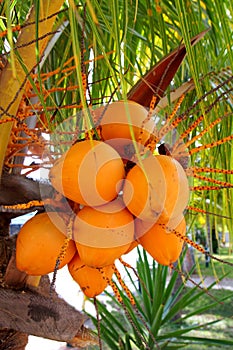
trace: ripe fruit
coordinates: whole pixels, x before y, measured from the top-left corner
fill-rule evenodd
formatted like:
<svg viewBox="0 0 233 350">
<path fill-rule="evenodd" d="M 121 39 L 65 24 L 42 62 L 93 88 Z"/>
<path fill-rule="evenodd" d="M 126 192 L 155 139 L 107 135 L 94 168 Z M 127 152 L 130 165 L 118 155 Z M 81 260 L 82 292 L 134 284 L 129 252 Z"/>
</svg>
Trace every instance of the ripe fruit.
<svg viewBox="0 0 233 350">
<path fill-rule="evenodd" d="M 139 220 L 136 224 L 136 236 L 139 242 L 148 253 L 159 263 L 167 266 L 176 261 L 179 257 L 181 253 L 183 245 L 183 240 L 177 237 L 172 231 L 174 229 L 170 229 L 164 224 L 156 223 L 148 229 L 148 223 Z M 184 236 L 186 232 L 186 223 L 184 217 L 182 219 L 174 230 L 180 233 Z"/>
<path fill-rule="evenodd" d="M 111 146 L 115 148 L 123 158 L 127 158 L 127 153 L 132 152 L 134 153 L 134 147 L 132 141 L 133 139 L 140 144 L 144 145 L 149 138 L 154 128 L 154 122 L 148 119 L 148 111 L 141 105 L 133 101 L 118 101 L 110 104 L 106 106 L 101 107 L 95 110 L 95 115 L 101 118 L 100 127 L 101 125 L 101 136 L 103 139 L 111 144 Z"/>
<path fill-rule="evenodd" d="M 23 225 L 19 232 L 16 243 L 16 264 L 18 269 L 25 272 L 30 275 L 42 275 L 50 273 L 54 270 L 56 261 L 59 255 L 65 239 L 67 237 L 62 233 L 65 232 L 64 222 L 61 219 L 58 223 L 59 217 L 54 213 L 40 213 L 32 218 Z M 64 257 L 60 263 L 59 268 L 61 268 L 69 262 L 75 254 L 76 250 L 74 242 L 70 241 Z M 60 230 L 57 228 L 60 227 Z"/>
<path fill-rule="evenodd" d="M 152 155 L 143 160 L 132 168 L 127 175 L 123 189 L 123 199 L 128 209 L 137 217 L 142 220 L 149 221 L 154 223 L 160 218 L 162 218 L 163 222 L 168 221 L 180 216 L 187 205 L 189 197 L 189 189 L 187 177 L 181 165 L 176 160 L 169 156 L 161 155 L 154 156 Z"/>
<path fill-rule="evenodd" d="M 74 222 L 74 239 L 76 243 L 77 249 L 81 259 L 87 266 L 94 267 L 101 267 L 113 264 L 114 261 L 127 251 L 134 239 L 134 222 L 132 214 L 124 207 L 121 201 L 119 199 L 102 206 L 94 208 L 86 206 L 79 211 Z"/>
<path fill-rule="evenodd" d="M 114 271 L 113 270 L 112 265 L 107 266 L 100 269 L 90 267 L 86 266 L 80 258 L 78 254 L 76 253 L 72 260 L 68 263 L 68 269 L 72 277 L 79 285 L 85 295 L 90 298 L 94 297 L 102 293 L 107 286 L 108 285 L 106 277 L 111 280 Z"/>
<path fill-rule="evenodd" d="M 66 197 L 74 201 L 83 205 L 95 206 L 102 205 L 109 201 L 113 200 L 117 195 L 121 187 L 121 182 L 125 174 L 123 163 L 118 153 L 110 146 L 101 141 L 91 140 L 84 140 L 73 145 L 52 167 L 49 175 L 51 182 L 55 189 Z"/>
<path fill-rule="evenodd" d="M 154 222 L 157 220 L 164 208 L 165 199 L 166 193 L 166 184 L 163 170 L 161 166 L 156 157 L 151 156 L 141 161 L 142 166 L 139 164 L 135 165 L 127 174 L 123 189 L 123 199 L 125 204 L 130 211 L 137 217 L 143 220 L 146 220 Z"/>
</svg>

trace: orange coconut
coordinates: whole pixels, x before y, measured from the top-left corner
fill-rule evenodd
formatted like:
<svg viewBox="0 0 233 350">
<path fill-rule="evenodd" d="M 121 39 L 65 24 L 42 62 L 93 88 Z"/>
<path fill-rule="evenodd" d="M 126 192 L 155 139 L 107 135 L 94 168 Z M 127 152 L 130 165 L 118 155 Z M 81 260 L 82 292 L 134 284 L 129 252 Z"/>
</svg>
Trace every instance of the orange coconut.
<svg viewBox="0 0 233 350">
<path fill-rule="evenodd" d="M 166 189 L 167 187 L 166 195 L 165 206 L 162 214 L 159 219 L 167 223 L 169 227 L 175 227 L 181 221 L 181 217 L 183 217 L 183 213 L 188 204 L 189 200 L 189 195 L 190 193 L 188 179 L 184 169 L 180 163 L 175 159 L 170 156 L 160 155 L 156 158 L 158 158 L 163 170 L 165 174 L 166 182 Z"/>
<path fill-rule="evenodd" d="M 178 161 L 169 156 L 161 155 L 154 156 L 152 155 L 144 159 L 130 170 L 127 175 L 123 189 L 123 199 L 128 209 L 137 217 L 142 220 L 153 222 L 156 222 L 161 216 L 165 220 L 171 220 L 182 215 L 183 211 L 187 205 L 189 197 L 189 187 L 187 177 L 184 170 Z"/>
<path fill-rule="evenodd" d="M 107 279 L 111 280 L 114 271 L 112 265 L 107 266 L 100 269 L 95 268 L 86 266 L 80 258 L 78 254 L 75 255 L 68 265 L 68 269 L 72 277 L 79 285 L 81 289 L 86 296 L 90 298 L 94 297 L 100 294 L 104 291 L 108 284 Z"/>
<path fill-rule="evenodd" d="M 73 145 L 51 168 L 49 176 L 52 184 L 56 190 L 75 202 L 85 205 L 93 206 L 102 205 L 109 201 L 113 200 L 117 195 L 121 187 L 121 182 L 125 174 L 123 162 L 118 153 L 110 146 L 101 141 L 91 140 L 84 140 Z"/>
<path fill-rule="evenodd" d="M 97 118 L 100 118 L 101 133 L 102 139 L 110 143 L 120 154 L 123 158 L 127 158 L 127 154 L 133 151 L 134 153 L 134 147 L 132 141 L 132 139 L 143 145 L 149 138 L 154 128 L 154 122 L 148 118 L 148 111 L 141 105 L 133 101 L 127 100 L 129 101 L 117 101 L 105 106 L 98 108 L 94 112 Z"/>
<path fill-rule="evenodd" d="M 116 200 L 114 201 L 99 207 L 94 208 L 86 206 L 79 211 L 74 222 L 74 239 L 76 243 L 77 249 L 81 259 L 87 266 L 94 267 L 101 267 L 113 264 L 114 261 L 127 251 L 134 239 L 134 220 L 132 214 L 125 208 L 120 200 Z"/>
<path fill-rule="evenodd" d="M 53 271 L 58 257 L 60 253 L 66 237 L 63 232 L 65 232 L 65 226 L 63 221 L 59 219 L 55 213 L 50 213 L 50 217 L 47 213 L 40 213 L 32 218 L 23 225 L 18 234 L 16 245 L 16 264 L 18 269 L 25 272 L 30 275 L 42 275 L 50 273 Z M 73 241 L 70 241 L 67 248 L 64 258 L 60 262 L 59 268 L 61 268 L 71 260 L 77 250 Z"/>
<path fill-rule="evenodd" d="M 167 266 L 176 261 L 179 257 L 181 253 L 183 245 L 183 240 L 179 238 L 174 234 L 177 232 L 183 236 L 186 234 L 186 224 L 184 216 L 175 228 L 176 229 L 171 229 L 165 224 L 160 223 L 156 223 L 148 229 L 148 222 L 137 221 L 136 226 L 136 235 L 139 242 L 148 253 L 152 256 L 154 260 L 163 265 Z"/>
</svg>

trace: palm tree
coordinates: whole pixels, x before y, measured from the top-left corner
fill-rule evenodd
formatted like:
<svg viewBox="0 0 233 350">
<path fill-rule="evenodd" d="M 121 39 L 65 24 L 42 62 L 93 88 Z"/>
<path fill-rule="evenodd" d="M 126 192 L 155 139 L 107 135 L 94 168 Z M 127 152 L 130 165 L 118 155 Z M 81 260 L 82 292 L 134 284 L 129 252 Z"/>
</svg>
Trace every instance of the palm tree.
<svg viewBox="0 0 233 350">
<path fill-rule="evenodd" d="M 43 202 L 53 190 L 49 184 L 41 185 L 25 177 L 43 166 L 47 167 L 74 142 L 74 137 L 83 138 L 83 132 L 69 136 L 65 131 L 72 126 L 73 131 L 81 130 L 90 110 L 104 103 L 128 98 L 150 107 L 158 129 L 168 125 L 169 132 L 159 139 L 158 145 L 164 142 L 170 144 L 172 155 L 181 161 L 177 140 L 188 150 L 189 162 L 185 166 L 192 190 L 187 215 L 189 227 L 199 212 L 208 217 L 206 224 L 207 238 L 210 242 L 211 227 L 228 227 L 229 232 L 233 232 L 231 216 L 232 208 L 231 180 L 233 159 L 232 154 L 232 68 L 233 64 L 232 45 L 232 5 L 230 0 L 201 1 L 127 1 L 55 1 L 17 1 L 3 0 L 0 5 L 1 48 L 0 103 L 0 171 L 2 175 L 0 188 L 1 198 L 1 234 L 3 238 L 2 249 L 9 251 L 1 261 L 1 273 L 10 285 L 19 286 L 32 283 L 31 279 L 15 270 L 12 255 L 14 242 L 8 243 L 9 222 L 12 218 L 27 212 L 43 209 Z M 67 339 L 61 335 L 62 340 L 70 340 L 78 334 L 83 323 L 82 316 L 74 312 L 79 321 L 75 329 L 71 327 Z M 29 334 L 36 331 L 31 323 L 24 331 Z M 72 312 L 68 305 L 64 305 L 67 311 L 55 310 L 63 315 Z M 44 158 L 49 139 L 49 161 Z M 37 305 L 42 303 L 41 297 L 37 296 Z M 50 337 L 58 339 L 51 329 Z M 0 323 L 1 328 L 14 328 L 8 326 Z M 172 115 L 178 99 L 177 112 Z M 45 330 L 38 335 L 48 336 Z M 14 335 L 17 340 L 20 335 L 17 331 Z M 84 109 L 84 119 L 79 112 Z M 12 293 L 12 300 L 18 296 Z M 30 165 L 26 162 L 32 158 Z"/>
</svg>

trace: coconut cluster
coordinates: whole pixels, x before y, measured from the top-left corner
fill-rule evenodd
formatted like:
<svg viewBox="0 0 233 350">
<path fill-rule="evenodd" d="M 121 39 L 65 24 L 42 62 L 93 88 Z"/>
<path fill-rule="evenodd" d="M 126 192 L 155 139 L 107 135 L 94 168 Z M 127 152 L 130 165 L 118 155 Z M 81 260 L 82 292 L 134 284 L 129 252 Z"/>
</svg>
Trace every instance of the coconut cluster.
<svg viewBox="0 0 233 350">
<path fill-rule="evenodd" d="M 50 171 L 49 178 L 54 188 L 78 208 L 74 213 L 75 217 L 72 223 L 72 239 L 67 241 L 66 249 L 59 264 L 59 269 L 67 264 L 70 274 L 88 297 L 93 297 L 101 293 L 106 287 L 114 272 L 114 264 L 115 260 L 126 254 L 139 244 L 143 246 L 159 264 L 169 265 L 178 259 L 182 249 L 183 241 L 179 237 L 186 234 L 186 226 L 183 214 L 189 199 L 189 186 L 185 171 L 178 161 L 170 156 L 151 153 L 146 145 L 154 130 L 154 123 L 148 116 L 148 111 L 140 105 L 131 101 L 120 101 L 97 109 L 94 116 L 100 121 L 99 132 L 100 140 L 84 140 L 77 142 L 64 154 L 56 161 Z M 43 213 L 35 216 L 22 227 L 18 235 L 16 250 L 16 261 L 18 269 L 33 275 L 42 275 L 53 271 L 66 237 L 66 225 L 53 217 L 50 213 Z"/>
</svg>

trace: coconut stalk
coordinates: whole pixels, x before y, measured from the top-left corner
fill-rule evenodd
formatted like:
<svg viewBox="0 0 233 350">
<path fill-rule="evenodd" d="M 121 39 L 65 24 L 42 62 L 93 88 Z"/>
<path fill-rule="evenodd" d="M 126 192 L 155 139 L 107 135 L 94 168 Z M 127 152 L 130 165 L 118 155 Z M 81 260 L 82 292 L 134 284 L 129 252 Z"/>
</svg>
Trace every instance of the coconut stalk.
<svg viewBox="0 0 233 350">
<path fill-rule="evenodd" d="M 36 8 L 33 6 L 30 11 L 26 22 L 19 35 L 16 45 L 12 50 L 14 50 L 14 65 L 8 62 L 0 75 L 1 117 L 3 119 L 10 115 L 16 115 L 20 101 L 21 101 L 27 74 L 31 72 L 38 62 L 38 58 L 40 58 L 44 51 L 50 37 L 56 16 L 52 16 L 56 11 L 57 13 L 65 0 L 58 0 L 54 1 L 42 0 L 40 3 L 39 21 L 38 28 L 36 24 L 38 20 L 37 17 Z M 2 169 L 13 122 L 8 122 L 0 125 L 0 174 L 2 173 Z M 34 24 L 27 26 L 29 22 L 34 22 Z"/>
</svg>

